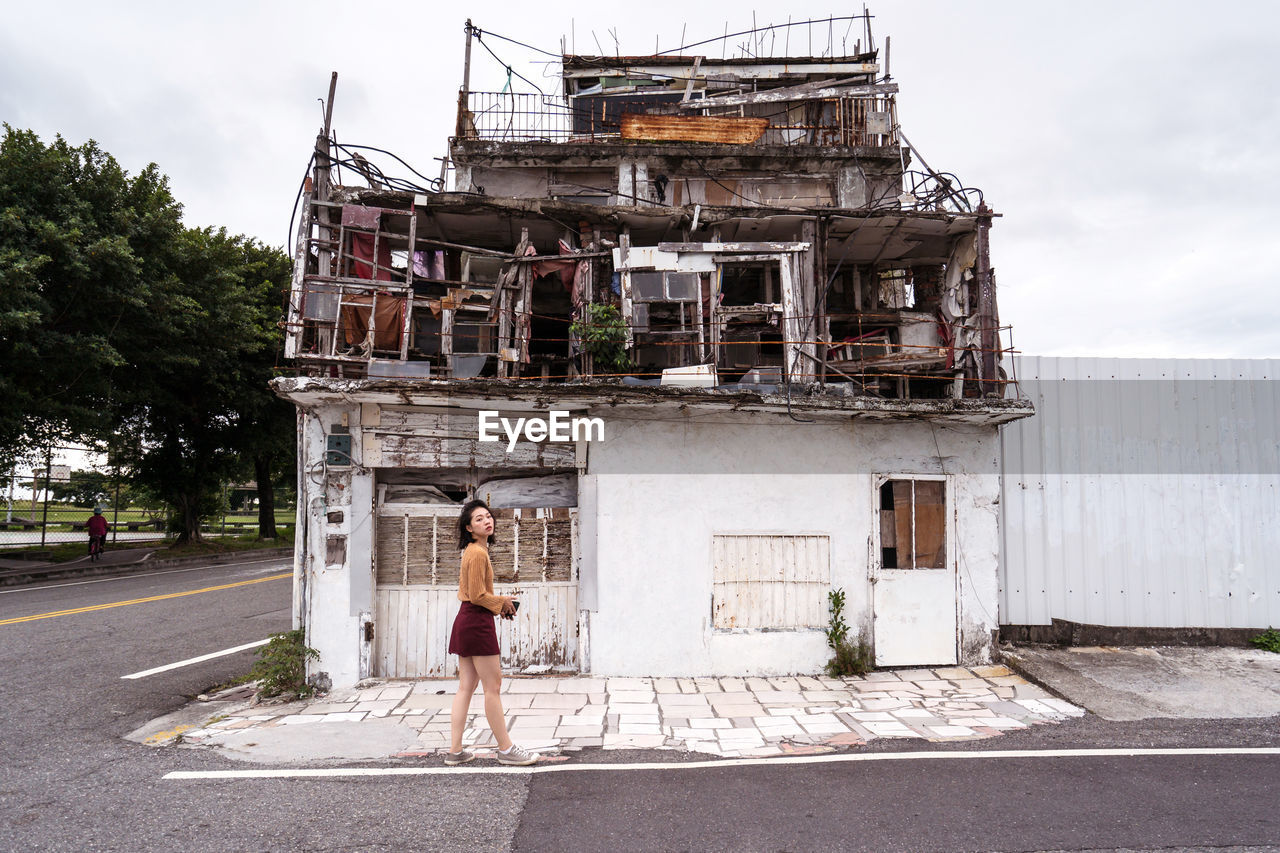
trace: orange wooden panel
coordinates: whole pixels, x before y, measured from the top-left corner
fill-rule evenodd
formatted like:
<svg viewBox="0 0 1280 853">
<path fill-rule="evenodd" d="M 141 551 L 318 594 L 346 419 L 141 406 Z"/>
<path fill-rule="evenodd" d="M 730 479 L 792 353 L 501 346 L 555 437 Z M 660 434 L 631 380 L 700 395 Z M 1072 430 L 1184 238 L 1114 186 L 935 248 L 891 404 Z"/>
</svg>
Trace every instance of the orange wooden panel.
<svg viewBox="0 0 1280 853">
<path fill-rule="evenodd" d="M 624 114 L 621 119 L 621 138 L 626 139 L 668 141 L 687 141 L 729 144 L 749 144 L 759 139 L 769 125 L 769 120 L 765 118 L 745 117 L 693 116 Z"/>
<path fill-rule="evenodd" d="M 944 483 L 940 481 L 915 481 L 915 544 L 917 568 L 945 568 L 945 494 Z"/>
</svg>

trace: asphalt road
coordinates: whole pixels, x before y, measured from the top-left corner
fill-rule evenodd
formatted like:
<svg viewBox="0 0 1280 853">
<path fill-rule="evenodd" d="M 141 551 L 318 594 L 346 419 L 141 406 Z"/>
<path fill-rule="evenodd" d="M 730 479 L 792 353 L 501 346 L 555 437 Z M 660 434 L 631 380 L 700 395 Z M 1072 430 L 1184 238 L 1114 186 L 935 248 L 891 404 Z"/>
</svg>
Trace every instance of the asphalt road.
<svg viewBox="0 0 1280 853">
<path fill-rule="evenodd" d="M 122 740 L 125 734 L 212 686 L 247 671 L 253 654 L 247 651 L 131 681 L 124 675 L 258 640 L 289 626 L 289 584 L 287 563 L 276 562 L 0 590 L 0 850 L 522 850 L 1013 850 L 1219 847 L 1280 849 L 1280 756 L 1204 756 L 924 759 L 801 765 L 774 763 L 677 770 L 585 769 L 531 776 L 507 771 L 475 776 L 398 776 L 332 780 L 266 779 L 164 780 L 168 771 L 241 769 L 245 766 L 204 749 L 147 747 Z M 1091 718 L 937 751 L 960 749 L 1036 749 L 1087 746 L 1280 746 L 1277 718 L 1249 721 L 1163 721 L 1116 725 Z M 594 753 L 574 761 L 671 760 L 670 753 Z M 881 752 L 931 749 L 914 740 L 879 745 Z M 29 617 L 81 608 L 97 608 L 45 618 Z"/>
</svg>

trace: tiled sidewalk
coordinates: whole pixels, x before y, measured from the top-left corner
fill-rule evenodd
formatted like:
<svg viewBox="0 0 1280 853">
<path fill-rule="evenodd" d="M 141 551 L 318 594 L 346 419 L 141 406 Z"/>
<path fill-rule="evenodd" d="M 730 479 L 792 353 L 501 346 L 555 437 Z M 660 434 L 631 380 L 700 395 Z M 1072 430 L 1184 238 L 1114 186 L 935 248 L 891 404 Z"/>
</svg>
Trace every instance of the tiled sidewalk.
<svg viewBox="0 0 1280 853">
<path fill-rule="evenodd" d="M 1083 710 L 1051 696 L 1002 666 L 966 668 L 960 667 L 875 672 L 862 677 L 681 678 L 505 677 L 503 704 L 512 738 L 524 747 L 547 754 L 593 747 L 608 749 L 672 749 L 730 757 L 808 753 L 864 743 L 875 738 L 922 738 L 932 741 L 981 739 L 1007 731 L 1084 715 Z M 352 722 L 391 717 L 418 731 L 416 747 L 402 755 L 428 755 L 448 749 L 450 708 L 457 680 L 428 680 L 416 682 L 384 682 L 354 690 L 337 691 L 310 703 L 253 706 L 183 734 L 184 742 L 216 745 L 221 736 L 232 731 L 319 722 Z M 482 696 L 478 690 L 471 704 L 464 744 L 482 750 L 496 748 L 483 716 Z"/>
</svg>

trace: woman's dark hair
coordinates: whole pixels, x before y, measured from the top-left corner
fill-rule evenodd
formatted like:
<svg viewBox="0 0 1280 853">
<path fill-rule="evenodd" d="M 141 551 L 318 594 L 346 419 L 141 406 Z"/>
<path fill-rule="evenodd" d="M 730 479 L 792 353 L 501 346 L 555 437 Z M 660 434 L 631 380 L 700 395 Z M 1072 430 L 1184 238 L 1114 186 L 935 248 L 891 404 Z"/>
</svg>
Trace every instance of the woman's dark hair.
<svg viewBox="0 0 1280 853">
<path fill-rule="evenodd" d="M 471 522 L 471 518 L 475 510 L 479 508 L 489 509 L 486 503 L 481 500 L 472 500 L 465 504 L 458 519 L 459 541 L 459 549 L 463 550 L 474 541 L 471 533 L 467 528 Z M 493 543 L 496 537 L 492 533 L 489 537 L 489 543 Z"/>
</svg>

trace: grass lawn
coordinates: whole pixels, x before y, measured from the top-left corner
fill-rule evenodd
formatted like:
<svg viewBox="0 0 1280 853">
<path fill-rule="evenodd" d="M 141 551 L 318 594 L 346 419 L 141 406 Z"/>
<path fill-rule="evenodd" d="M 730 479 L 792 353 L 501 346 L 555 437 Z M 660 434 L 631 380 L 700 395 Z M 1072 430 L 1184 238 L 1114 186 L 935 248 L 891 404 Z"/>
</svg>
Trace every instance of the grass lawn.
<svg viewBox="0 0 1280 853">
<path fill-rule="evenodd" d="M 153 559 L 201 555 L 206 555 L 284 547 L 291 547 L 293 543 L 293 532 L 291 528 L 278 530 L 279 536 L 272 540 L 257 539 L 256 534 L 246 534 L 241 536 L 211 537 L 199 542 L 186 544 L 180 547 L 169 544 L 162 540 L 120 542 L 113 546 L 108 539 L 107 551 L 141 548 L 159 548 Z M 65 543 L 38 548 L 26 549 L 30 552 L 40 552 L 43 560 L 58 563 L 78 559 L 87 555 L 87 535 L 85 541 Z"/>
<path fill-rule="evenodd" d="M 156 554 L 155 558 L 216 554 L 231 552 L 288 547 L 293 546 L 293 529 L 277 529 L 278 537 L 270 540 L 259 539 L 255 533 L 238 536 L 231 536 L 208 538 L 200 542 L 188 543 L 182 546 L 172 546 Z"/>
<path fill-rule="evenodd" d="M 93 513 L 92 508 L 50 503 L 47 509 L 47 521 L 49 525 L 68 525 L 74 522 L 85 522 Z M 122 525 L 127 522 L 148 521 L 154 518 L 163 518 L 163 513 L 150 512 L 142 507 L 131 506 L 121 508 L 118 513 L 109 507 L 105 508 L 103 514 L 109 522 L 115 519 Z M 15 501 L 13 505 L 13 517 L 23 519 L 28 519 L 39 523 L 46 518 L 43 505 L 38 503 L 33 514 L 30 502 Z M 257 524 L 257 510 L 226 513 L 227 524 L 242 523 Z M 281 509 L 275 513 L 277 525 L 291 524 L 297 519 L 294 509 Z M 221 517 L 215 521 L 209 521 L 210 526 L 220 525 Z M 0 507 L 0 520 L 3 520 L 3 507 Z"/>
</svg>

